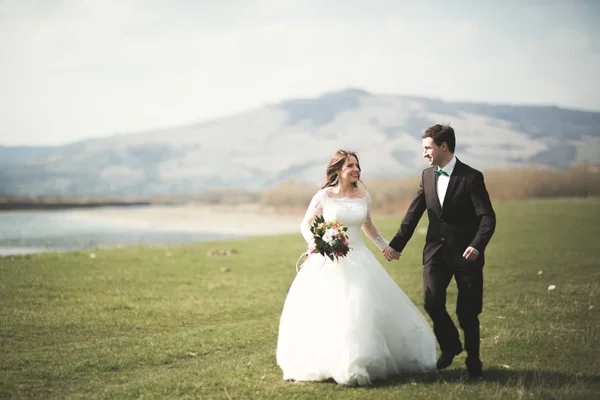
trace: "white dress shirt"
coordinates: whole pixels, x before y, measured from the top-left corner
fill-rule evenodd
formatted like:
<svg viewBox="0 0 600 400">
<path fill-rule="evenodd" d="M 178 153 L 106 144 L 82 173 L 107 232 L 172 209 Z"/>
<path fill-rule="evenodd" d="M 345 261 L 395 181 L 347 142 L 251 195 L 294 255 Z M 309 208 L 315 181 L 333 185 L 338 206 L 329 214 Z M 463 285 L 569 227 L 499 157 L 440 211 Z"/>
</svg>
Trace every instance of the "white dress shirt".
<svg viewBox="0 0 600 400">
<path fill-rule="evenodd" d="M 440 204 L 443 207 L 444 200 L 447 190 L 450 178 L 455 167 L 456 163 L 456 157 L 453 157 L 450 162 L 443 168 L 437 168 L 442 170 L 446 172 L 449 176 L 441 175 L 437 176 L 436 189 Z"/>
</svg>

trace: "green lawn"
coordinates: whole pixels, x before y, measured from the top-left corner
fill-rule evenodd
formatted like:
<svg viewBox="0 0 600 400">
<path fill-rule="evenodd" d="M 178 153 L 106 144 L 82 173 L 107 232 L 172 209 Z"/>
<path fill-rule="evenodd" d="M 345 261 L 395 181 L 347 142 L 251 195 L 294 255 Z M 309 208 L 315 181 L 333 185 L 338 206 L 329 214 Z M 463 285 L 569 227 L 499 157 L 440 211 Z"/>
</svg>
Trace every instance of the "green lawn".
<svg viewBox="0 0 600 400">
<path fill-rule="evenodd" d="M 478 399 L 561 399 L 600 398 L 600 200 L 548 200 L 496 204 L 499 225 L 486 254 L 484 309 L 482 316 L 482 352 L 486 381 L 474 383 L 465 380 L 464 354 L 458 357 L 452 367 L 437 376 L 403 377 L 366 388 L 347 388 L 331 382 L 296 384 L 285 382 L 275 360 L 278 320 L 284 299 L 295 274 L 295 261 L 305 246 L 300 234 L 222 242 L 171 246 L 136 247 L 26 256 L 0 257 L 0 398 L 71 399 L 160 399 L 177 398 L 200 399 Z M 422 307 L 421 251 L 425 236 L 417 232 L 399 262 L 385 264 L 387 270 L 413 301 Z M 381 218 L 376 221 L 381 232 L 389 239 L 399 224 L 399 218 Z M 207 256 L 208 249 L 216 247 L 236 249 L 240 252 L 231 256 Z M 448 302 L 453 315 L 456 291 L 452 286 Z"/>
</svg>

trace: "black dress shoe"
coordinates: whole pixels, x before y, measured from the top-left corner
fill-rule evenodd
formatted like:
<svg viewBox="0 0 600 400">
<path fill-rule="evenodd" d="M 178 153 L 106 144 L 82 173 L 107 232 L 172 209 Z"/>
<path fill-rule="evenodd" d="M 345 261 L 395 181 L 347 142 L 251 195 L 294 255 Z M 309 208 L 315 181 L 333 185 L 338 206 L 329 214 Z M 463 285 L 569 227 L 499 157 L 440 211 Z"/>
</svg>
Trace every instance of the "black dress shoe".
<svg viewBox="0 0 600 400">
<path fill-rule="evenodd" d="M 436 368 L 439 370 L 444 369 L 451 365 L 456 355 L 461 354 L 459 353 L 463 350 L 456 352 L 443 352 L 439 358 L 438 359 L 436 364 Z"/>
<path fill-rule="evenodd" d="M 474 359 L 474 360 L 467 357 L 465 361 L 467 368 L 469 376 L 469 379 L 479 380 L 483 379 L 482 366 L 482 362 L 478 359 Z"/>
</svg>

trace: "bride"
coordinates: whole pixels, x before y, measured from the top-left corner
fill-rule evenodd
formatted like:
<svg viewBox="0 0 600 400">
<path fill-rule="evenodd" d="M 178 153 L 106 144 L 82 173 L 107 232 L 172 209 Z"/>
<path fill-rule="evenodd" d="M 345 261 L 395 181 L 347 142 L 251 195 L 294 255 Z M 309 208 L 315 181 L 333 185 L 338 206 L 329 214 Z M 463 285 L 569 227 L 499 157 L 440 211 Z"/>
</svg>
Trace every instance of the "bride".
<svg viewBox="0 0 600 400">
<path fill-rule="evenodd" d="M 333 378 L 337 383 L 347 385 L 367 385 L 377 380 L 404 373 L 434 371 L 436 364 L 436 339 L 430 327 L 418 309 L 396 284 L 361 239 L 361 229 L 382 251 L 388 243 L 381 237 L 371 219 L 369 194 L 358 189 L 361 168 L 356 153 L 338 150 L 327 167 L 327 183 L 313 197 L 301 225 L 301 232 L 311 251 L 314 247 L 310 225 L 317 215 L 323 215 L 325 222 L 336 218 L 346 226 L 350 249 L 346 257 L 333 261 L 317 253 L 311 254 L 296 276 L 289 290 L 281 315 L 276 356 L 285 380 L 304 381 L 318 381 Z"/>
</svg>

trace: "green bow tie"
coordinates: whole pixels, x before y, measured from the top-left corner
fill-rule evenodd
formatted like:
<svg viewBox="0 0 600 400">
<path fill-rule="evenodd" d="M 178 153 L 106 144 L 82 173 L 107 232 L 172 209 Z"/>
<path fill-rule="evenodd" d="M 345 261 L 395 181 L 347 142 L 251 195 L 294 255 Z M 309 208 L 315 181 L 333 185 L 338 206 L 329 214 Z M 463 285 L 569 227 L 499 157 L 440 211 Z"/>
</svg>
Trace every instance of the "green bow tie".
<svg viewBox="0 0 600 400">
<path fill-rule="evenodd" d="M 450 176 L 449 175 L 449 174 L 443 170 L 441 169 L 438 169 L 434 170 L 434 173 L 439 176 L 440 175 Z"/>
</svg>

